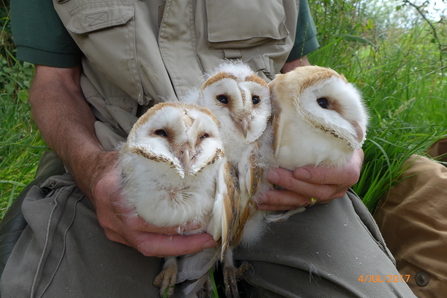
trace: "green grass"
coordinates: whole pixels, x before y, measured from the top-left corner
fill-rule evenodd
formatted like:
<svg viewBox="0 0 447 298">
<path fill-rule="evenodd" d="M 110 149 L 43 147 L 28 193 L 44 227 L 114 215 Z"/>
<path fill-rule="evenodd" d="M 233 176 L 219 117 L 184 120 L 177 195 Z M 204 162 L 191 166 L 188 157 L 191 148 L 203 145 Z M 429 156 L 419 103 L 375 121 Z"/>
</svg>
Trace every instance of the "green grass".
<svg viewBox="0 0 447 298">
<path fill-rule="evenodd" d="M 333 68 L 344 75 L 361 89 L 370 114 L 370 126 L 368 132 L 368 138 L 364 145 L 365 159 L 362 175 L 354 189 L 363 199 L 365 203 L 372 212 L 378 200 L 390 186 L 395 183 L 405 160 L 413 154 L 423 154 L 435 140 L 447 135 L 447 72 L 444 63 L 447 51 L 440 51 L 440 46 L 447 44 L 446 24 L 433 22 L 431 27 L 422 20 L 412 26 L 407 24 L 405 28 L 389 22 L 387 15 L 371 14 L 360 1 L 323 0 L 310 3 L 312 12 L 319 33 L 320 49 L 309 56 L 311 63 Z M 28 92 L 33 72 L 33 66 L 15 60 L 9 25 L 7 10 L 3 10 L 1 39 L 3 45 L 0 54 L 0 218 L 11 202 L 33 177 L 38 163 L 39 157 L 46 148 L 31 118 L 30 109 L 27 103 Z M 433 27 L 437 30 L 438 39 L 434 40 Z"/>
<path fill-rule="evenodd" d="M 20 192 L 34 177 L 40 156 L 46 147 L 40 136 L 38 131 L 31 118 L 30 108 L 28 104 L 28 90 L 30 86 L 34 68 L 32 64 L 19 62 L 15 59 L 15 48 L 11 36 L 11 31 L 10 27 L 8 1 L 5 1 L 0 9 L 0 24 L 1 28 L 0 35 L 0 149 L 0 218 L 2 218 L 6 210 Z"/>
<path fill-rule="evenodd" d="M 370 114 L 370 123 L 367 139 L 363 147 L 365 154 L 365 160 L 362 175 L 358 184 L 354 185 L 354 189 L 361 197 L 372 213 L 377 202 L 389 187 L 395 183 L 404 162 L 413 154 L 423 154 L 433 142 L 447 134 L 447 78 L 437 60 L 427 61 L 418 58 L 409 36 L 400 40 L 400 44 L 390 45 L 387 40 L 383 40 L 374 46 L 368 44 L 349 41 L 342 37 L 332 42 L 311 55 L 310 59 L 313 63 L 331 67 L 344 74 L 347 78 L 361 89 Z M 345 54 L 338 56 L 336 61 L 330 57 L 333 53 L 332 48 L 341 48 Z"/>
<path fill-rule="evenodd" d="M 360 196 L 372 213 L 378 201 L 390 186 L 396 182 L 404 162 L 413 154 L 424 154 L 432 143 L 438 139 L 447 136 L 447 71 L 444 61 L 447 56 L 447 49 L 440 51 L 439 44 L 447 46 L 447 25 L 443 23 L 431 22 L 437 33 L 438 40 L 434 40 L 431 26 L 423 22 L 415 23 L 413 27 L 403 28 L 396 24 L 380 29 L 379 19 L 370 19 L 358 1 L 333 1 L 337 4 L 330 7 L 314 6 L 314 16 L 324 15 L 324 29 L 318 29 L 324 38 L 320 40 L 322 47 L 309 56 L 311 63 L 330 67 L 345 75 L 347 79 L 359 87 L 362 92 L 370 113 L 370 124 L 366 141 L 363 147 L 365 158 L 362 174 L 359 181 L 353 188 Z M 334 8 L 339 15 L 326 13 Z"/>
<path fill-rule="evenodd" d="M 33 69 L 32 65 L 26 64 L 22 65 L 13 60 L 13 63 L 9 62 L 2 56 L 0 62 L 1 71 L 0 78 L 2 86 L 0 93 L 0 196 L 0 216 L 2 217 L 5 211 L 27 183 L 31 181 L 34 176 L 40 155 L 46 147 L 31 119 L 30 112 L 30 108 L 27 102 L 29 84 Z"/>
</svg>

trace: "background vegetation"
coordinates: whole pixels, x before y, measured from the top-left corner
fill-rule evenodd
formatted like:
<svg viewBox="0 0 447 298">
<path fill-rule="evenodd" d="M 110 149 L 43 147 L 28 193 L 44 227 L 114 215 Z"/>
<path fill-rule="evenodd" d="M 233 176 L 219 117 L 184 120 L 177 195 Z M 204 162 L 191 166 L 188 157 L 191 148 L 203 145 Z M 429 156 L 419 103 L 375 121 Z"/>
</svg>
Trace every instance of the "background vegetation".
<svg viewBox="0 0 447 298">
<path fill-rule="evenodd" d="M 360 181 L 354 188 L 372 211 L 377 201 L 396 180 L 403 162 L 413 153 L 423 154 L 434 140 L 447 135 L 447 76 L 446 66 L 447 46 L 446 1 L 441 0 L 432 8 L 435 1 L 418 2 L 400 1 L 322 0 L 309 0 L 319 36 L 321 48 L 309 57 L 313 64 L 331 67 L 342 73 L 362 90 L 370 112 L 370 125 L 368 139 L 364 145 L 365 163 Z M 33 66 L 16 60 L 10 25 L 8 0 L 2 0 L 0 11 L 1 40 L 0 63 L 0 218 L 12 200 L 33 177 L 41 154 L 46 148 L 31 118 L 27 101 Z M 434 14 L 436 8 L 441 9 Z"/>
<path fill-rule="evenodd" d="M 0 218 L 2 218 L 6 209 L 27 183 L 31 181 L 35 173 L 39 157 L 45 149 L 44 143 L 41 139 L 37 130 L 31 119 L 29 105 L 27 104 L 28 92 L 33 72 L 33 66 L 27 63 L 19 63 L 15 58 L 15 48 L 12 39 L 9 18 L 9 1 L 2 0 L 0 8 L 0 121 Z"/>
<path fill-rule="evenodd" d="M 447 1 L 427 1 L 423 2 L 395 1 L 349 1 L 333 0 L 315 1 L 309 0 L 319 35 L 321 49 L 310 56 L 311 63 L 331 67 L 342 73 L 361 89 L 370 112 L 370 125 L 367 140 L 364 145 L 365 161 L 361 179 L 354 189 L 360 196 L 372 212 L 377 201 L 396 180 L 399 175 L 403 163 L 412 154 L 424 154 L 433 142 L 447 135 L 447 72 L 446 68 L 447 46 Z"/>
</svg>

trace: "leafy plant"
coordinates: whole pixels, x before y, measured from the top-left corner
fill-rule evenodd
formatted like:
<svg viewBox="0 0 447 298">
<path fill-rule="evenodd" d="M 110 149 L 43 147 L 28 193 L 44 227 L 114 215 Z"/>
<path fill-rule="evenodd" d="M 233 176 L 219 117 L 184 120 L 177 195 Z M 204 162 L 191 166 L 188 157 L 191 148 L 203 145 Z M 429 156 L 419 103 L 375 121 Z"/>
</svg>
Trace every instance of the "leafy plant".
<svg viewBox="0 0 447 298">
<path fill-rule="evenodd" d="M 440 50 L 439 43 L 447 44 L 447 36 L 439 34 L 439 42 L 433 43 L 431 36 L 427 36 L 427 31 L 432 29 L 429 24 L 413 20 L 414 26 L 401 27 L 389 21 L 386 27 L 376 26 L 379 19 L 371 17 L 371 11 L 376 11 L 373 7 L 363 8 L 361 1 L 316 1 L 320 3 L 314 6 L 313 14 L 329 17 L 329 21 L 323 23 L 329 26 L 324 29 L 323 47 L 310 55 L 311 63 L 331 67 L 342 73 L 362 90 L 366 104 L 370 112 L 370 123 L 368 138 L 363 147 L 365 158 L 361 178 L 354 188 L 372 213 L 378 201 L 391 185 L 395 184 L 401 172 L 403 163 L 413 154 L 423 154 L 434 141 L 447 135 L 447 125 L 444 114 L 447 110 L 447 79 L 444 71 L 445 67 L 440 57 L 446 57 Z M 337 14 L 328 14 L 328 2 L 335 3 Z M 440 23 L 436 26 L 444 28 L 439 32 L 446 32 L 446 24 Z M 349 24 L 356 20 L 357 25 Z"/>
</svg>

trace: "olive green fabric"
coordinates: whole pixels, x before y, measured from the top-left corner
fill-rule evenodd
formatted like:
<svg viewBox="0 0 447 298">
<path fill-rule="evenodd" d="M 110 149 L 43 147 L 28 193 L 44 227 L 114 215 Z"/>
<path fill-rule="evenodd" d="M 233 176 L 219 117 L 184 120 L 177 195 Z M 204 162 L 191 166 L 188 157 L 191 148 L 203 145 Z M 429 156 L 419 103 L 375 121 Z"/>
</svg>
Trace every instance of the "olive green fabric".
<svg viewBox="0 0 447 298">
<path fill-rule="evenodd" d="M 4 268 L 15 245 L 21 234 L 26 227 L 27 223 L 23 216 L 21 209 L 22 205 L 27 193 L 33 186 L 42 184 L 48 178 L 53 175 L 58 175 L 66 172 L 65 168 L 62 162 L 53 151 L 48 151 L 43 154 L 36 173 L 36 178 L 25 188 L 8 209 L 0 223 L 0 276 L 2 275 Z"/>
<path fill-rule="evenodd" d="M 257 0 L 224 2 L 217 0 L 195 1 L 125 1 L 91 2 L 87 0 L 71 0 L 61 3 L 54 0 L 54 6 L 63 23 L 85 56 L 82 60 L 83 73 L 81 85 L 85 98 L 91 105 L 98 122 L 95 126 L 98 138 L 106 150 L 114 150 L 126 136 L 141 112 L 155 104 L 163 101 L 180 99 L 188 94 L 189 90 L 202 85 L 205 73 L 210 73 L 225 59 L 237 59 L 245 62 L 264 79 L 269 80 L 280 71 L 287 59 L 294 44 L 298 14 L 298 4 L 293 0 L 278 0 L 266 2 Z M 231 20 L 224 16 L 235 16 Z"/>
<path fill-rule="evenodd" d="M 319 44 L 317 38 L 317 34 L 315 25 L 309 9 L 308 1 L 300 1 L 299 12 L 297 27 L 296 33 L 295 44 L 287 60 L 288 61 L 292 61 L 300 58 L 307 55 L 318 48 Z"/>
<path fill-rule="evenodd" d="M 45 183 L 33 187 L 26 196 L 23 208 L 24 217 L 29 223 L 12 253 L 0 283 L 1 297 L 83 298 L 88 297 L 102 298 L 111 297 L 121 298 L 126 297 L 139 298 L 158 297 L 158 290 L 151 283 L 161 268 L 163 259 L 144 256 L 134 249 L 109 240 L 105 236 L 97 220 L 92 204 L 80 191 L 69 174 L 49 178 Z M 414 297 L 405 282 L 379 282 L 389 276 L 399 276 L 398 272 L 378 230 L 367 209 L 355 194 L 349 193 L 343 197 L 326 204 L 313 206 L 304 212 L 295 215 L 285 222 L 272 224 L 259 242 L 249 248 L 239 247 L 235 253 L 235 260 L 248 260 L 253 268 L 246 272 L 245 279 L 241 284 L 248 297 L 332 297 L 399 297 L 410 298 Z M 182 297 L 181 288 L 176 288 L 174 297 Z"/>
<path fill-rule="evenodd" d="M 80 64 L 81 60 L 81 52 L 65 28 L 52 7 L 53 5 L 51 1 L 28 0 L 13 0 L 11 3 L 11 13 L 12 31 L 14 38 L 14 42 L 17 47 L 17 59 L 37 64 L 58 67 L 73 67 Z M 21 13 L 22 10 L 26 11 L 26 15 Z"/>
</svg>

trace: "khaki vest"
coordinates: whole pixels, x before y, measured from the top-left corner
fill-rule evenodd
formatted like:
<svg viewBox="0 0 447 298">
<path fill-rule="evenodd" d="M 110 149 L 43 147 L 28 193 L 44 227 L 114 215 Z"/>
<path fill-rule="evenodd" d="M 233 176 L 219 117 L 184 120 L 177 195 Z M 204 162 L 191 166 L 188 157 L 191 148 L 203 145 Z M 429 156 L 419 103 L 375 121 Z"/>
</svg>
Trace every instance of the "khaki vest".
<svg viewBox="0 0 447 298">
<path fill-rule="evenodd" d="M 187 94 L 188 90 L 194 87 L 200 87 L 205 73 L 212 72 L 223 59 L 239 59 L 247 63 L 261 76 L 268 80 L 273 78 L 283 66 L 294 43 L 299 3 L 294 0 L 171 0 L 135 0 L 127 1 L 113 0 L 93 2 L 88 0 L 54 0 L 54 6 L 62 21 L 84 54 L 81 84 L 86 100 L 90 103 L 98 121 L 95 126 L 98 138 L 107 150 L 114 150 L 126 137 L 139 115 L 156 103 L 168 100 L 175 100 Z"/>
</svg>

